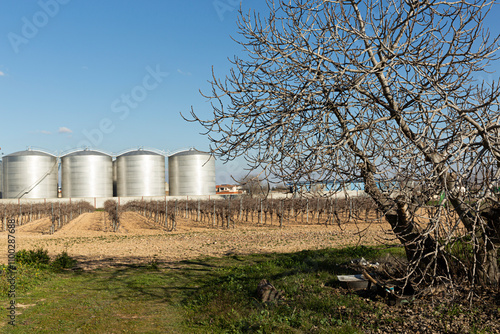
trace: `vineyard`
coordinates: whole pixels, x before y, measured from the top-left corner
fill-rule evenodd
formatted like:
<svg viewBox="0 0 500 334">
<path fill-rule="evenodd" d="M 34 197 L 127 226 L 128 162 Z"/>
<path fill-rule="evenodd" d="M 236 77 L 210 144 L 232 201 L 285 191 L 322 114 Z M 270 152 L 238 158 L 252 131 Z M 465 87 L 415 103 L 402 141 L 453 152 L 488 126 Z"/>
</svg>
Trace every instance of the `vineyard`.
<svg viewBox="0 0 500 334">
<path fill-rule="evenodd" d="M 94 211 L 94 207 L 87 202 L 83 201 L 73 203 L 62 203 L 58 202 L 52 203 L 40 203 L 18 204 L 0 204 L 0 222 L 2 222 L 2 231 L 6 231 L 7 225 L 7 221 L 14 218 L 18 227 L 40 219 L 48 217 L 50 218 L 52 223 L 47 233 L 53 233 L 83 213 Z"/>
<path fill-rule="evenodd" d="M 119 228 L 121 212 L 135 212 L 146 218 L 158 228 L 170 231 L 176 230 L 179 218 L 189 219 L 203 224 L 207 227 L 214 227 L 233 228 L 242 223 L 254 223 L 264 225 L 278 225 L 282 228 L 284 223 L 338 225 L 342 222 L 376 221 L 380 218 L 371 200 L 365 197 L 345 199 L 328 199 L 324 198 L 304 199 L 268 199 L 241 197 L 236 199 L 155 201 L 132 201 L 120 206 L 116 200 L 109 200 L 104 203 L 104 210 L 107 214 L 111 230 L 116 232 Z M 7 219 L 11 218 L 15 219 L 18 227 L 48 216 L 52 223 L 47 233 L 52 234 L 83 213 L 95 211 L 94 207 L 86 201 L 71 203 L 56 203 L 14 204 L 0 205 L 0 219 L 3 223 L 1 228 L 5 229 Z"/>
<path fill-rule="evenodd" d="M 322 224 L 329 225 L 349 222 L 368 221 L 374 221 L 380 218 L 373 203 L 367 198 L 335 199 L 318 198 L 314 199 L 258 199 L 241 197 L 236 199 L 214 200 L 152 201 L 147 202 L 141 201 L 130 202 L 119 208 L 112 200 L 107 206 L 107 211 L 116 219 L 120 219 L 115 210 L 132 211 L 140 214 L 156 224 L 170 230 L 175 230 L 178 218 L 183 218 L 203 223 L 206 227 L 218 227 L 233 228 L 242 223 L 256 223 L 262 225 L 271 225 L 275 224 L 283 227 L 284 222 L 293 222 L 299 224 Z M 115 220 L 115 224 L 119 224 L 119 220 Z"/>
</svg>

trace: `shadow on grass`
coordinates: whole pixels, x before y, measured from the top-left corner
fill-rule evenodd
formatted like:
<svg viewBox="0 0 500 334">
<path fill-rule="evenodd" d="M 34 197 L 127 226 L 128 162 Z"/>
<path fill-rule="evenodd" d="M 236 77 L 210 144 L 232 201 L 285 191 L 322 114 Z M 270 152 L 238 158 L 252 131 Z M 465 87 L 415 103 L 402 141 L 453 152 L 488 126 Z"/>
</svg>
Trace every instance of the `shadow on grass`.
<svg viewBox="0 0 500 334">
<path fill-rule="evenodd" d="M 172 324 L 190 329 L 183 332 L 197 332 L 193 329 L 203 328 L 202 332 L 260 332 L 287 333 L 295 331 L 308 332 L 316 328 L 350 328 L 354 318 L 339 314 L 338 307 L 344 305 L 349 309 L 355 302 L 349 298 L 339 299 L 325 283 L 336 279 L 335 275 L 349 273 L 349 267 L 342 265 L 355 257 L 364 256 L 368 261 L 379 254 L 371 248 L 358 250 L 339 250 L 331 249 L 283 254 L 230 255 L 219 258 L 202 258 L 169 263 L 162 263 L 153 258 L 106 258 L 99 260 L 79 258 L 76 270 L 66 270 L 35 292 L 37 300 L 47 299 L 46 303 L 27 316 L 37 320 L 24 329 L 31 330 L 48 317 L 38 313 L 66 321 L 65 329 L 68 333 L 76 328 L 72 321 L 77 321 L 73 314 L 79 314 L 79 327 L 104 332 L 109 321 L 113 322 L 114 326 L 142 326 L 155 333 L 154 324 L 161 323 L 165 326 Z M 257 284 L 265 277 L 278 289 L 284 291 L 285 301 L 272 307 L 259 301 L 256 295 Z"/>
<path fill-rule="evenodd" d="M 332 289 L 337 286 L 337 275 L 359 273 L 349 266 L 351 260 L 362 257 L 372 261 L 389 252 L 388 250 L 369 247 L 342 249 L 309 250 L 285 254 L 279 253 L 259 254 L 244 256 L 245 261 L 224 258 L 224 263 L 209 280 L 204 280 L 199 288 L 181 302 L 190 311 L 192 324 L 206 326 L 215 332 L 266 332 L 281 333 L 318 331 L 322 328 L 328 332 L 337 333 L 345 331 L 352 333 L 357 331 L 353 329 L 356 325 L 356 312 L 362 312 L 365 307 L 355 297 L 339 295 Z M 285 298 L 282 302 L 272 305 L 260 302 L 256 294 L 257 285 L 262 279 L 266 279 L 278 289 L 282 291 Z M 343 310 L 353 310 L 353 314 L 345 315 Z"/>
<path fill-rule="evenodd" d="M 169 303 L 180 302 L 188 306 L 193 299 L 199 298 L 196 294 L 219 290 L 221 288 L 244 290 L 247 297 L 252 298 L 258 282 L 263 278 L 278 282 L 301 274 L 316 273 L 326 273 L 329 277 L 341 273 L 351 273 L 348 268 L 332 260 L 332 253 L 326 249 L 319 251 L 304 251 L 296 253 L 278 254 L 268 254 L 241 256 L 233 255 L 220 258 L 213 258 L 181 261 L 174 263 L 157 263 L 157 267 L 151 268 L 149 258 L 104 258 L 100 260 L 89 260 L 82 258 L 78 258 L 80 268 L 99 268 L 90 271 L 82 270 L 75 270 L 73 274 L 82 278 L 85 283 L 82 287 L 89 292 L 105 293 L 115 300 L 124 300 L 133 301 L 142 300 L 150 302 Z"/>
<path fill-rule="evenodd" d="M 324 285 L 335 286 L 336 275 L 358 273 L 345 264 L 352 259 L 362 257 L 374 260 L 386 250 L 362 246 L 339 249 L 307 250 L 294 253 L 271 253 L 240 256 L 234 255 L 217 258 L 186 260 L 170 263 L 155 262 L 152 266 L 152 259 L 135 257 L 119 258 L 88 259 L 81 257 L 77 258 L 79 270 L 74 271 L 74 276 L 80 276 L 86 281 L 85 288 L 90 291 L 105 292 L 113 299 L 138 300 L 146 300 L 152 302 L 181 302 L 187 306 L 201 293 L 225 290 L 244 292 L 247 298 L 253 298 L 256 287 L 259 281 L 264 278 L 277 283 L 303 276 L 314 274 L 322 279 Z M 89 271 L 80 268 L 99 268 Z"/>
<path fill-rule="evenodd" d="M 105 295 L 114 300 L 134 302 L 141 301 L 152 303 L 176 303 L 188 298 L 195 291 L 217 277 L 215 272 L 221 259 L 194 260 L 188 260 L 171 263 L 166 263 L 146 258 L 131 257 L 127 258 L 104 258 L 99 260 L 77 257 L 78 265 L 71 271 L 66 271 L 66 275 L 77 277 L 83 282 L 79 285 L 89 294 L 95 293 Z"/>
</svg>

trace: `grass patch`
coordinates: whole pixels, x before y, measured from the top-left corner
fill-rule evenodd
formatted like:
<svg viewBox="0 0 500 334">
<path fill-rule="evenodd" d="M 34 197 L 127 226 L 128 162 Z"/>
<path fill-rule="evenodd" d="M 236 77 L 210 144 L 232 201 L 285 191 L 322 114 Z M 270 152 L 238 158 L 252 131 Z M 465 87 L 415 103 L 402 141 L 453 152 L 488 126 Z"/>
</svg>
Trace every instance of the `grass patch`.
<svg viewBox="0 0 500 334">
<path fill-rule="evenodd" d="M 343 249 L 332 249 L 313 251 L 306 251 L 290 254 L 252 255 L 244 257 L 244 264 L 228 265 L 216 269 L 216 277 L 201 288 L 191 297 L 184 301 L 185 307 L 191 310 L 190 321 L 191 325 L 206 328 L 211 332 L 243 333 L 247 332 L 262 333 L 291 333 L 295 332 L 354 333 L 360 332 L 358 325 L 358 316 L 364 313 L 376 311 L 357 296 L 340 294 L 328 285 L 333 285 L 337 274 L 345 274 L 354 273 L 339 265 L 355 258 L 363 257 L 369 260 L 375 260 L 388 253 L 401 255 L 402 249 L 387 249 L 367 247 L 351 247 Z M 262 278 L 269 279 L 276 288 L 283 291 L 286 299 L 277 303 L 263 304 L 256 297 L 256 287 Z"/>
<path fill-rule="evenodd" d="M 20 263 L 16 265 L 16 294 L 23 294 L 28 292 L 45 281 L 49 280 L 55 276 L 54 272 L 43 267 Z M 8 270 L 8 266 L 4 265 L 0 265 L 0 298 L 4 299 L 7 297 L 10 285 L 10 284 L 7 280 L 8 276 L 7 274 Z"/>
<path fill-rule="evenodd" d="M 111 332 L 234 333 L 296 333 L 309 332 L 332 333 L 361 333 L 360 317 L 367 314 L 378 315 L 381 311 L 376 305 L 366 303 L 356 295 L 344 294 L 330 286 L 336 279 L 336 275 L 349 273 L 341 264 L 355 258 L 363 257 L 368 260 L 376 260 L 388 253 L 402 255 L 402 248 L 387 249 L 368 247 L 318 250 L 286 254 L 266 254 L 199 259 L 191 261 L 184 261 L 166 266 L 153 259 L 145 260 L 144 265 L 134 265 L 90 271 L 55 271 L 49 266 L 18 265 L 27 272 L 18 275 L 18 282 L 27 277 L 33 277 L 35 269 L 47 277 L 18 291 L 17 303 L 30 306 L 18 308 L 17 327 L 6 325 L 0 329 L 2 333 L 107 333 Z M 264 278 L 269 279 L 275 287 L 284 292 L 285 300 L 277 303 L 264 304 L 257 300 L 255 293 L 258 282 Z M 68 256 L 63 254 L 54 261 L 63 266 L 69 262 Z M 2 294 L 0 305 L 6 305 L 9 299 Z M 7 312 L 4 306 L 0 312 Z"/>
<path fill-rule="evenodd" d="M 62 270 L 71 268 L 76 264 L 76 260 L 72 259 L 66 252 L 61 253 L 51 262 L 48 251 L 41 248 L 34 250 L 21 250 L 16 253 L 15 262 L 15 289 L 16 293 L 26 293 L 43 282 L 56 276 L 55 273 Z M 6 265 L 0 265 L 0 296 L 7 296 L 11 285 L 8 281 L 9 276 L 8 273 L 9 267 Z"/>
</svg>

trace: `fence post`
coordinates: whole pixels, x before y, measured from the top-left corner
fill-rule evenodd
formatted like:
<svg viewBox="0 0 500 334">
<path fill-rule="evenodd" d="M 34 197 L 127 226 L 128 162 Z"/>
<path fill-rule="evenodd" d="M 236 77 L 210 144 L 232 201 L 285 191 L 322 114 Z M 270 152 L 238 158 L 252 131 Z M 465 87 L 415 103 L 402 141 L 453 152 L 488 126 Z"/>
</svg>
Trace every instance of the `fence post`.
<svg viewBox="0 0 500 334">
<path fill-rule="evenodd" d="M 260 199 L 260 203 L 259 216 L 259 224 L 262 224 L 262 199 Z"/>
<path fill-rule="evenodd" d="M 332 216 L 332 200 L 330 197 L 329 202 L 329 209 L 327 223 L 324 225 L 328 225 L 328 223 L 329 221 L 331 225 L 332 224 L 332 220 L 331 222 Z"/>
<path fill-rule="evenodd" d="M 199 223 L 200 219 L 200 200 L 198 197 L 197 210 L 197 220 Z"/>
<path fill-rule="evenodd" d="M 242 219 L 242 198 L 240 195 L 240 204 L 239 211 L 238 220 L 241 221 Z"/>
<path fill-rule="evenodd" d="M 306 202 L 306 224 L 308 224 L 309 214 L 309 199 L 307 199 Z"/>
<path fill-rule="evenodd" d="M 216 209 L 215 200 L 213 200 L 213 218 L 212 227 L 215 227 L 216 221 Z"/>
<path fill-rule="evenodd" d="M 318 196 L 317 200 L 316 213 L 318 220 L 318 224 L 319 222 L 319 205 L 320 199 Z"/>
<path fill-rule="evenodd" d="M 52 201 L 51 206 L 51 223 L 52 221 L 51 230 L 51 234 L 53 234 L 54 233 L 55 225 L 54 208 L 54 205 Z"/>
<path fill-rule="evenodd" d="M 352 200 L 350 196 L 349 198 L 349 218 L 348 220 L 350 221 L 352 217 L 352 213 L 353 215 L 352 211 L 353 209 L 352 204 Z"/>
<path fill-rule="evenodd" d="M 155 206 L 155 213 L 154 222 L 157 223 L 158 221 L 158 201 L 156 201 Z"/>
<path fill-rule="evenodd" d="M 58 222 L 58 229 L 62 228 L 61 227 L 61 206 L 59 201 L 58 205 L 59 209 Z"/>
<path fill-rule="evenodd" d="M 168 221 L 169 217 L 168 208 L 168 202 L 169 201 L 165 200 L 165 223 L 168 229 Z"/>
<path fill-rule="evenodd" d="M 177 207 L 178 203 L 177 199 L 176 199 L 174 211 L 174 216 L 172 226 L 172 230 L 175 230 L 176 229 L 176 225 L 177 211 Z"/>
<path fill-rule="evenodd" d="M 117 200 L 116 209 L 116 219 L 117 219 L 115 227 L 115 232 L 117 232 L 117 229 L 118 231 L 120 221 L 119 216 L 119 203 Z"/>
<path fill-rule="evenodd" d="M 281 200 L 280 203 L 280 228 L 284 227 L 283 226 L 283 213 L 284 215 L 283 206 L 283 200 Z"/>
<path fill-rule="evenodd" d="M 229 196 L 228 207 L 227 224 L 227 225 L 228 230 L 230 226 L 231 212 L 231 199 Z"/>
</svg>

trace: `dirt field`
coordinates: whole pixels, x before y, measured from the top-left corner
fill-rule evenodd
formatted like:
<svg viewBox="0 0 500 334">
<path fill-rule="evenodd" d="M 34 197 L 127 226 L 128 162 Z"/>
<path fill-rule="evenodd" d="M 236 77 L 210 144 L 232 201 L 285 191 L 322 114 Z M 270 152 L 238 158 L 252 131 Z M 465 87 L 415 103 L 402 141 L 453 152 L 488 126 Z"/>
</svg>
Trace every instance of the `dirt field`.
<svg viewBox="0 0 500 334">
<path fill-rule="evenodd" d="M 52 222 L 47 217 L 16 228 L 16 250 L 41 248 L 49 250 L 49 255 L 53 256 L 64 251 L 79 261 L 79 266 L 85 270 L 103 266 L 112 266 L 130 263 L 144 263 L 156 259 L 161 262 L 167 262 L 190 259 L 206 256 L 221 256 L 231 254 L 240 254 L 278 252 L 293 252 L 308 249 L 319 249 L 329 247 L 339 247 L 358 244 L 372 245 L 384 242 L 394 242 L 389 232 L 390 227 L 386 224 L 347 224 L 341 227 L 334 225 L 301 225 L 285 221 L 281 230 L 277 223 L 264 225 L 245 223 L 237 223 L 229 228 L 215 227 L 185 219 L 179 219 L 176 230 L 170 232 L 140 215 L 132 212 L 121 213 L 121 225 L 117 232 L 111 231 L 111 225 L 104 212 L 84 213 L 52 234 L 48 234 Z M 0 257 L 0 263 L 7 263 L 7 233 L 3 231 L 0 235 L 0 248 L 5 250 Z"/>
</svg>

